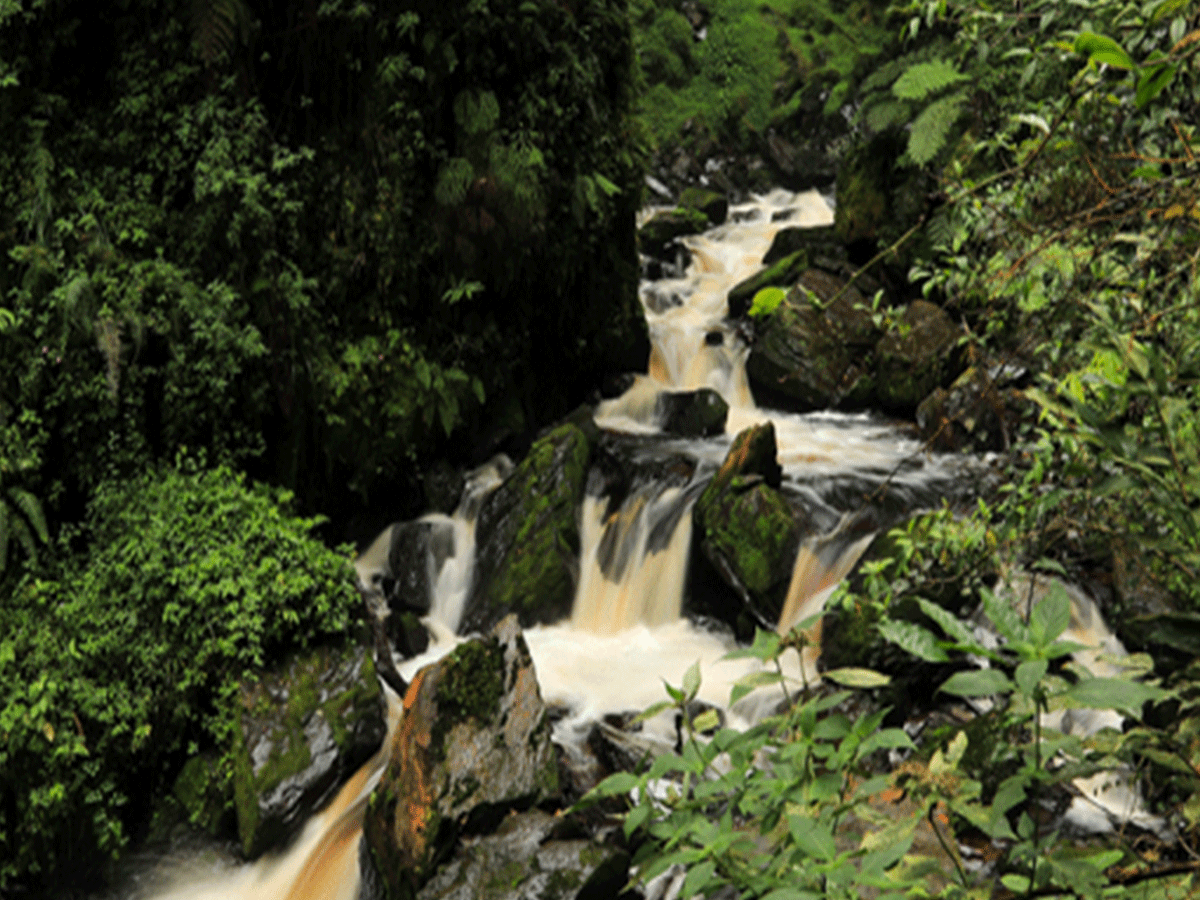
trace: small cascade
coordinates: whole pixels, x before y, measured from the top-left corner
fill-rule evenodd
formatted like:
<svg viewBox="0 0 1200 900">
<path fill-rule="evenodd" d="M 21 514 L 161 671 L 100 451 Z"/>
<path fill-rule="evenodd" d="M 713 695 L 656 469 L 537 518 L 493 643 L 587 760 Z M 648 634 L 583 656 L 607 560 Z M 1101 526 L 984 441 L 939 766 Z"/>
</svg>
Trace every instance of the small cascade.
<svg viewBox="0 0 1200 900">
<path fill-rule="evenodd" d="M 488 494 L 498 486 L 512 469 L 512 462 L 502 454 L 468 474 L 458 507 L 452 517 L 434 515 L 425 517 L 425 521 L 437 521 L 446 536 L 442 541 L 432 541 L 428 558 L 431 571 L 430 622 L 451 634 L 456 632 L 472 583 L 475 555 L 475 526 L 484 500 Z"/>
<path fill-rule="evenodd" d="M 586 497 L 581 514 L 581 555 L 580 576 L 571 623 L 576 629 L 596 634 L 612 634 L 638 625 L 657 626 L 677 620 L 681 614 L 691 537 L 690 510 L 696 492 L 677 487 L 650 487 L 628 497 L 617 511 L 607 515 L 607 498 Z"/>
<path fill-rule="evenodd" d="M 387 765 L 391 742 L 402 713 L 401 698 L 383 685 L 387 706 L 387 734 L 379 751 L 346 782 L 326 808 L 310 820 L 289 848 L 281 854 L 263 858 L 252 864 L 238 866 L 218 863 L 201 866 L 193 862 L 163 872 L 152 879 L 161 885 L 148 894 L 155 900 L 323 900 L 358 900 L 360 884 L 359 858 L 363 821 L 368 799 Z"/>
</svg>

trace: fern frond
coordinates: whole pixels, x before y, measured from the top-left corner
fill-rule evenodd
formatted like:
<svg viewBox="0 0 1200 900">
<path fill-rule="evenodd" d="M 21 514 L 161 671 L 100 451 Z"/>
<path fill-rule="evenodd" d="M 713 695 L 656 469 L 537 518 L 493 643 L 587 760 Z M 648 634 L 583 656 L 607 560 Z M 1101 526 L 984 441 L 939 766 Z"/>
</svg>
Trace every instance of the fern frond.
<svg viewBox="0 0 1200 900">
<path fill-rule="evenodd" d="M 242 0 L 193 0 L 191 10 L 192 35 L 199 55 L 206 66 L 211 66 L 223 54 L 232 55 L 238 43 L 248 41 L 250 29 L 250 14 Z"/>
<path fill-rule="evenodd" d="M 925 108 L 913 123 L 908 142 L 908 155 L 916 165 L 924 165 L 933 159 L 944 146 L 951 127 L 958 117 L 962 105 L 966 99 L 966 92 L 960 92 L 936 101 Z"/>
<path fill-rule="evenodd" d="M 10 516 L 7 504 L 0 497 L 0 575 L 5 571 L 7 562 L 7 554 L 9 538 L 9 520 Z"/>
<path fill-rule="evenodd" d="M 884 99 L 865 108 L 861 118 L 872 131 L 882 131 L 893 125 L 901 125 L 911 120 L 911 109 L 908 103 L 892 99 Z"/>
<path fill-rule="evenodd" d="M 484 134 L 492 130 L 498 121 L 500 113 L 499 105 L 495 94 L 490 91 L 462 91 L 454 100 L 454 113 L 457 124 L 466 134 L 471 136 Z"/>
<path fill-rule="evenodd" d="M 469 160 L 458 156 L 447 161 L 440 170 L 435 188 L 435 198 L 439 205 L 446 206 L 455 206 L 462 203 L 475 177 L 475 170 Z"/>
<path fill-rule="evenodd" d="M 943 60 L 935 60 L 928 63 L 922 63 L 908 68 L 895 82 L 892 87 L 892 92 L 897 98 L 905 100 L 920 100 L 949 86 L 967 78 L 951 64 Z"/>
<path fill-rule="evenodd" d="M 33 566 L 37 566 L 37 557 L 36 546 L 33 536 L 25 522 L 20 517 L 10 517 L 10 527 L 11 533 L 23 550 Z"/>
<path fill-rule="evenodd" d="M 47 526 L 40 502 L 32 493 L 19 488 L 9 488 L 8 495 L 17 506 L 31 526 L 42 543 L 49 543 L 49 536 Z"/>
</svg>

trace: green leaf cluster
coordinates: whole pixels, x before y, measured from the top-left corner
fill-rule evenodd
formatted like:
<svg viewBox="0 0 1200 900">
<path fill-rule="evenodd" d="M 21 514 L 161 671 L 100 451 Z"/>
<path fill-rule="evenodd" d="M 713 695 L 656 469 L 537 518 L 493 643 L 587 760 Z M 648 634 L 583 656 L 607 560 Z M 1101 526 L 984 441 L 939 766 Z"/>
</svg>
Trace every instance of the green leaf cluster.
<svg viewBox="0 0 1200 900">
<path fill-rule="evenodd" d="M 92 550 L 53 580 L 24 578 L 0 611 L 0 886 L 65 890 L 73 886 L 95 887 L 131 836 L 140 832 L 180 766 L 199 747 L 230 747 L 230 702 L 239 680 L 287 650 L 321 640 L 342 640 L 359 601 L 347 555 L 329 550 L 310 533 L 320 520 L 290 516 L 288 495 L 252 486 L 226 468 L 206 469 L 185 462 L 124 482 L 106 482 L 96 494 L 87 524 Z"/>
</svg>

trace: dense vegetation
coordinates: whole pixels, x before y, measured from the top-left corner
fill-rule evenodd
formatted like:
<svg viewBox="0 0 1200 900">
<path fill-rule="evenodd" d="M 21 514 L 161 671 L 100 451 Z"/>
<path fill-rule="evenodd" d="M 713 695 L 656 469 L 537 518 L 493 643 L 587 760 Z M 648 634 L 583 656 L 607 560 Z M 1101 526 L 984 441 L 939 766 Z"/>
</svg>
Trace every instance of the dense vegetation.
<svg viewBox="0 0 1200 900">
<path fill-rule="evenodd" d="M 838 600 L 859 618 L 860 656 L 893 673 L 985 652 L 938 610 L 980 604 L 1002 563 L 1091 577 L 1108 590 L 1133 649 L 1152 651 L 1163 688 L 1133 685 L 1103 699 L 1150 722 L 1090 745 L 1061 743 L 1041 731 L 1049 704 L 1098 700 L 1061 676 L 1061 599 L 1051 598 L 1020 622 L 989 606 L 1011 649 L 993 653 L 994 677 L 941 682 L 946 693 L 1000 696 L 990 735 L 940 734 L 898 776 L 928 822 L 1000 842 L 1005 888 L 1028 895 L 1102 893 L 1116 851 L 1076 851 L 1040 831 L 1029 810 L 1074 771 L 1051 771 L 1049 753 L 1065 748 L 1085 765 L 1123 760 L 1152 773 L 1151 801 L 1179 818 L 1185 847 L 1198 843 L 1200 743 L 1193 699 L 1200 593 L 1200 200 L 1195 128 L 1200 118 L 1200 12 L 1186 0 L 991 3 L 641 0 L 456 4 L 191 0 L 0 0 L 0 512 L 0 890 L 90 879 L 123 847 L 187 754 L 222 737 L 222 700 L 243 673 L 282 651 L 344 631 L 355 599 L 345 556 L 314 540 L 311 513 L 417 512 L 423 472 L 438 455 L 462 458 L 515 440 L 580 400 L 608 368 L 642 369 L 632 215 L 649 153 L 660 173 L 681 150 L 683 178 L 730 154 L 763 156 L 762 176 L 813 182 L 838 158 L 838 233 L 912 295 L 925 294 L 967 326 L 963 352 L 986 383 L 1018 370 L 1031 407 L 1008 423 L 1005 486 L 965 520 L 945 511 L 891 535 L 896 557 L 869 568 Z M 918 861 L 898 869 L 916 818 L 849 850 L 832 837 L 848 815 L 868 818 L 875 751 L 909 747 L 903 734 L 827 713 L 846 698 L 809 699 L 748 733 L 698 742 L 688 706 L 699 672 L 674 693 L 691 740 L 651 771 L 688 773 L 665 819 L 646 793 L 626 821 L 647 865 L 692 864 L 685 891 L 734 883 L 746 896 L 788 898 L 870 889 L 990 896 L 993 882 L 928 880 Z M 729 754 L 734 774 L 692 790 L 720 750 Z M 768 661 L 791 649 L 796 637 L 752 649 Z M 780 756 L 772 772 L 756 767 L 764 749 Z M 615 794 L 641 782 L 632 774 L 608 785 Z M 1145 860 L 1119 857 L 1135 878 Z"/>
</svg>

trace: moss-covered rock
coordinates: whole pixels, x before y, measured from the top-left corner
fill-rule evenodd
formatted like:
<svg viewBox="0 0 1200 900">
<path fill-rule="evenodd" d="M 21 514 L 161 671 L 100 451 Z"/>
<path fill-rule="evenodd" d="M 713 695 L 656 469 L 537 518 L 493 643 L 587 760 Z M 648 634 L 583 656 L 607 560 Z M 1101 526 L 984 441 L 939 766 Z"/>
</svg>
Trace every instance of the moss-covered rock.
<svg viewBox="0 0 1200 900">
<path fill-rule="evenodd" d="M 464 643 L 444 659 L 418 672 L 405 697 L 403 718 L 393 737 L 389 764 L 369 802 L 363 829 L 374 865 L 390 897 L 411 897 L 427 882 L 463 833 L 491 831 L 512 809 L 524 809 L 558 795 L 558 764 L 531 657 L 515 617 L 510 615 L 486 637 Z"/>
<path fill-rule="evenodd" d="M 746 370 L 757 399 L 787 408 L 805 410 L 834 407 L 861 408 L 869 405 L 874 395 L 874 379 L 870 369 L 870 354 L 883 332 L 873 319 L 866 300 L 856 287 L 822 269 L 807 269 L 779 307 L 758 324 Z"/>
<path fill-rule="evenodd" d="M 284 843 L 380 746 L 386 731 L 382 696 L 370 654 L 357 645 L 340 648 L 322 648 L 297 655 L 282 666 L 242 686 L 239 696 L 233 757 L 234 795 L 241 848 L 248 858 Z"/>
<path fill-rule="evenodd" d="M 792 287 L 811 264 L 810 257 L 806 250 L 799 249 L 764 267 L 754 275 L 740 282 L 731 289 L 727 296 L 728 315 L 733 318 L 740 318 L 748 311 L 756 294 L 765 287 Z"/>
<path fill-rule="evenodd" d="M 621 849 L 578 837 L 559 837 L 563 821 L 544 812 L 533 810 L 507 818 L 496 833 L 463 848 L 418 894 L 419 900 L 608 900 L 619 895 L 628 878 L 629 855 Z"/>
<path fill-rule="evenodd" d="M 550 622 L 568 616 L 573 601 L 579 550 L 577 511 L 583 497 L 596 428 L 587 417 L 577 421 L 564 423 L 533 443 L 527 456 L 483 503 L 476 530 L 477 552 L 475 575 L 460 629 L 464 631 L 484 630 L 511 612 L 516 612 L 522 625 Z"/>
<path fill-rule="evenodd" d="M 773 425 L 768 423 L 745 430 L 736 437 L 724 463 L 695 504 L 694 517 L 696 540 L 704 556 L 760 623 L 774 623 L 780 614 L 801 536 L 801 526 L 789 505 L 778 490 L 779 476 Z M 718 609 L 706 611 L 735 625 L 744 612 L 740 609 Z"/>
<path fill-rule="evenodd" d="M 680 207 L 702 212 L 712 226 L 723 224 L 727 218 L 729 203 L 724 194 L 697 186 L 690 186 L 681 193 L 679 200 Z"/>
<path fill-rule="evenodd" d="M 928 301 L 916 300 L 907 307 L 900 321 L 881 338 L 875 350 L 876 395 L 881 405 L 892 411 L 911 414 L 926 396 L 955 374 L 952 354 L 962 333 L 943 309 Z"/>
<path fill-rule="evenodd" d="M 762 261 L 764 266 L 769 266 L 800 250 L 804 250 L 813 261 L 812 265 L 832 271 L 838 271 L 846 263 L 847 257 L 845 248 L 832 225 L 820 226 L 792 226 L 779 229 Z"/>
<path fill-rule="evenodd" d="M 668 258 L 670 245 L 681 236 L 702 232 L 709 227 L 709 220 L 706 214 L 699 210 L 680 206 L 672 210 L 666 210 L 655 213 L 638 231 L 638 248 L 641 253 L 658 258 Z"/>
</svg>

